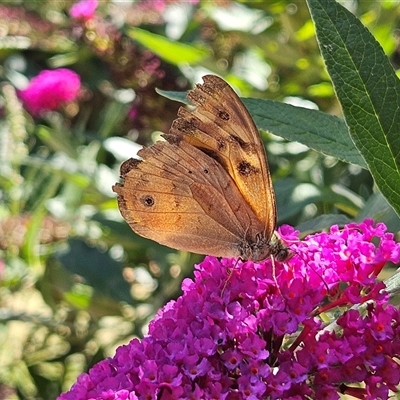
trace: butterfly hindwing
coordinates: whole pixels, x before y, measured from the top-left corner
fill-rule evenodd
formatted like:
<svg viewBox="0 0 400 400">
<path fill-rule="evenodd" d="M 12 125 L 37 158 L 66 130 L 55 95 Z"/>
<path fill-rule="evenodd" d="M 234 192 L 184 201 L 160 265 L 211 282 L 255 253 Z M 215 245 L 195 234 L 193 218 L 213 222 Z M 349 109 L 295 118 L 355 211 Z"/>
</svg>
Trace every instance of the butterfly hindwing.
<svg viewBox="0 0 400 400">
<path fill-rule="evenodd" d="M 118 195 L 119 207 L 123 216 L 137 234 L 171 247 L 202 254 L 211 254 L 227 257 L 240 257 L 240 245 L 247 235 L 251 235 L 254 230 L 262 231 L 262 225 L 258 221 L 250 207 L 245 203 L 231 178 L 217 162 L 196 148 L 182 141 L 177 144 L 158 142 L 151 147 L 142 149 L 139 153 L 143 160 L 128 160 L 121 167 L 122 184 L 116 184 L 113 188 Z"/>
</svg>

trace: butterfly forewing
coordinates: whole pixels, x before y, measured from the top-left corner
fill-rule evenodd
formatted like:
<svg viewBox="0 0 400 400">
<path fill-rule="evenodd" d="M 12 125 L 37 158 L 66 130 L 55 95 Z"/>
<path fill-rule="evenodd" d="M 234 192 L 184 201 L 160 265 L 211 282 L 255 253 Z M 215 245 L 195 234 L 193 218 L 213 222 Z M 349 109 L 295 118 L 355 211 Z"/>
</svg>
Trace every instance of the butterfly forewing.
<svg viewBox="0 0 400 400">
<path fill-rule="evenodd" d="M 276 209 L 274 193 L 263 144 L 258 131 L 250 115 L 240 99 L 230 86 L 218 76 L 208 75 L 203 77 L 204 83 L 197 85 L 195 89 L 188 93 L 188 97 L 197 107 L 192 113 L 181 107 L 179 113 L 180 118 L 173 123 L 170 134 L 182 137 L 187 142 L 200 149 L 218 161 L 233 179 L 242 195 L 251 207 L 260 221 L 264 222 L 264 233 L 267 238 L 271 237 L 274 231 L 276 223 Z"/>
</svg>

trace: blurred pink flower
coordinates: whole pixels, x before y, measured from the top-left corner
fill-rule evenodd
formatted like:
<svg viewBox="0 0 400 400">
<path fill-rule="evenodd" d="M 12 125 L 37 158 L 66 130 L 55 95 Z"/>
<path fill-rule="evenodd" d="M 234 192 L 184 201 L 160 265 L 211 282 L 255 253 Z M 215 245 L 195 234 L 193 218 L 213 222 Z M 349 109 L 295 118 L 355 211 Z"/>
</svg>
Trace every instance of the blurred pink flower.
<svg viewBox="0 0 400 400">
<path fill-rule="evenodd" d="M 19 92 L 19 96 L 22 101 L 24 106 L 31 114 L 36 116 L 41 114 L 46 111 L 58 109 L 64 103 L 73 101 L 77 98 L 81 85 L 81 83 L 79 75 L 68 69 L 61 68 L 56 70 L 44 70 L 31 80 L 27 88 Z"/>
<path fill-rule="evenodd" d="M 98 1 L 96 0 L 82 0 L 76 3 L 70 8 L 69 13 L 71 17 L 77 19 L 81 19 L 85 21 L 87 21 L 93 18 L 94 14 L 95 11 L 98 6 Z"/>
</svg>

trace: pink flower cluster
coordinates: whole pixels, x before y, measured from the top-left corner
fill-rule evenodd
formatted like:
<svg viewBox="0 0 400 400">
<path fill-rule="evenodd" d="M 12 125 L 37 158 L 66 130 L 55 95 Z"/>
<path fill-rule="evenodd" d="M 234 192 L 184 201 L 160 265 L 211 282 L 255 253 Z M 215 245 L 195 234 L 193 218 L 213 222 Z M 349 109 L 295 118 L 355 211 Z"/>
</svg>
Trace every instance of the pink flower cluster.
<svg viewBox="0 0 400 400">
<path fill-rule="evenodd" d="M 23 103 L 24 107 L 34 116 L 39 116 L 47 111 L 58 109 L 62 105 L 68 102 L 74 101 L 77 97 L 81 87 L 81 83 L 79 75 L 69 69 L 62 68 L 55 70 L 44 70 L 31 80 L 27 88 L 19 92 L 19 97 Z"/>
<path fill-rule="evenodd" d="M 339 399 L 339 394 L 347 393 L 359 398 L 388 399 L 390 389 L 395 391 L 400 379 L 400 365 L 394 360 L 400 358 L 400 310 L 388 304 L 383 284 L 377 282 L 377 274 L 387 262 L 399 263 L 400 259 L 400 246 L 382 223 L 375 225 L 369 219 L 359 224 L 353 223 L 341 228 L 333 227 L 330 232 L 311 235 L 303 241 L 294 242 L 291 247 L 296 256 L 283 264 L 269 260 L 260 264 L 208 257 L 196 268 L 194 281 L 187 279 L 183 282 L 183 295 L 176 301 L 172 301 L 163 308 L 149 326 L 149 335 L 142 340 L 134 339 L 128 345 L 119 347 L 114 356 L 97 364 L 86 374 L 82 374 L 70 391 L 61 395 L 58 400 L 111 399 L 128 400 L 141 399 L 223 399 L 228 400 L 251 399 Z M 292 241 L 298 234 L 290 227 L 286 226 L 279 232 L 283 238 Z M 365 314 L 350 307 L 368 300 L 375 300 L 368 303 Z M 337 329 L 326 329 L 329 322 L 336 322 Z"/>
</svg>

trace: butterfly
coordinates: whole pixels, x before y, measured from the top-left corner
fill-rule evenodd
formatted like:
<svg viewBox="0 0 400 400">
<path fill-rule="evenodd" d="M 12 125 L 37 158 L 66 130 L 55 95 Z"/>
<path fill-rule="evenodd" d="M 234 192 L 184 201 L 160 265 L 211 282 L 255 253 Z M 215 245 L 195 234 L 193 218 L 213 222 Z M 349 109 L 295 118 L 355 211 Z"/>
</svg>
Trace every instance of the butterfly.
<svg viewBox="0 0 400 400">
<path fill-rule="evenodd" d="M 135 233 L 175 249 L 223 257 L 232 257 L 259 262 L 272 256 L 280 262 L 290 258 L 290 251 L 275 231 L 277 218 L 275 197 L 265 151 L 257 128 L 247 109 L 233 89 L 219 76 L 205 75 L 202 84 L 197 84 L 187 97 L 197 107 L 192 112 L 181 106 L 168 134 L 163 135 L 165 141 L 160 141 L 139 151 L 140 160 L 131 158 L 123 163 L 120 168 L 121 182 L 114 185 L 112 190 L 118 194 L 118 203 L 121 214 Z"/>
</svg>

